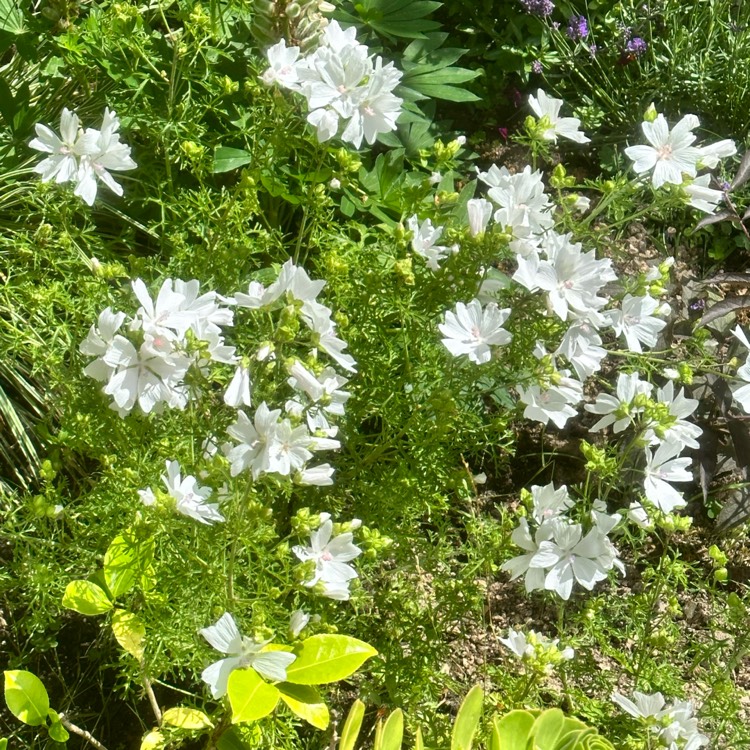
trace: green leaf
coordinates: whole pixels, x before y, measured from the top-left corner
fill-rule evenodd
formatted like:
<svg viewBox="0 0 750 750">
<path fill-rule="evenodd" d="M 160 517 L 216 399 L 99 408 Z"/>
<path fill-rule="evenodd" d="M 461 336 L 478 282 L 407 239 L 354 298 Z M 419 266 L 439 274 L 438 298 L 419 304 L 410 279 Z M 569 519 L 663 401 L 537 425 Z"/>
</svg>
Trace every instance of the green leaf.
<svg viewBox="0 0 750 750">
<path fill-rule="evenodd" d="M 370 657 L 377 655 L 377 651 L 367 643 L 348 636 L 332 634 L 317 634 L 303 641 L 295 651 L 297 658 L 287 669 L 287 681 L 296 684 L 314 685 L 331 683 L 349 677 Z"/>
<path fill-rule="evenodd" d="M 60 721 L 58 714 L 52 710 L 49 712 L 50 724 L 48 727 L 48 732 L 50 737 L 57 742 L 66 742 L 69 738 L 69 734 L 68 732 Z"/>
<path fill-rule="evenodd" d="M 117 608 L 113 613 L 112 618 L 112 628 L 116 639 L 122 648 L 139 661 L 143 658 L 144 652 L 145 630 L 145 626 L 141 620 L 137 615 Z"/>
<path fill-rule="evenodd" d="M 559 709 L 548 709 L 538 716 L 533 725 L 530 732 L 534 745 L 539 747 L 539 750 L 554 750 L 561 733 L 564 722 L 564 713 Z"/>
<path fill-rule="evenodd" d="M 325 730 L 331 721 L 327 705 L 322 701 L 319 691 L 312 686 L 302 685 L 293 685 L 289 683 L 281 683 L 276 686 L 280 692 L 282 701 L 288 706 L 293 713 L 318 729 Z"/>
<path fill-rule="evenodd" d="M 197 709 L 185 707 L 174 707 L 165 711 L 162 718 L 164 724 L 176 727 L 182 729 L 194 730 L 212 728 L 214 725 L 206 714 Z"/>
<path fill-rule="evenodd" d="M 213 170 L 213 174 L 228 172 L 248 164 L 252 161 L 252 155 L 248 152 L 242 149 L 220 146 L 215 149 L 214 155 Z"/>
<path fill-rule="evenodd" d="M 228 682 L 228 695 L 233 712 L 232 723 L 249 722 L 255 721 L 268 715 L 275 709 L 280 697 L 280 692 L 276 687 L 263 681 L 261 677 L 252 669 L 237 669 L 230 674 Z"/>
<path fill-rule="evenodd" d="M 417 726 L 415 738 L 414 750 L 424 750 L 424 746 L 422 734 L 420 726 Z"/>
<path fill-rule="evenodd" d="M 7 32 L 14 35 L 20 35 L 28 31 L 25 22 L 24 15 L 18 0 L 0 0 L 0 30 Z"/>
<path fill-rule="evenodd" d="M 354 750 L 356 742 L 358 738 L 362 723 L 365 709 L 364 703 L 359 700 L 355 700 L 350 710 L 341 733 L 341 737 L 339 745 L 339 750 Z"/>
<path fill-rule="evenodd" d="M 239 730 L 234 727 L 230 727 L 229 729 L 221 734 L 216 746 L 218 750 L 248 750 L 249 745 L 245 743 L 240 735 Z"/>
<path fill-rule="evenodd" d="M 140 575 L 147 570 L 153 559 L 154 541 L 150 538 L 140 538 L 133 530 L 126 530 L 123 534 L 116 536 L 111 543 L 105 555 L 104 562 L 104 576 L 106 584 L 114 600 L 131 589 Z"/>
<path fill-rule="evenodd" d="M 97 615 L 109 611 L 113 605 L 106 593 L 101 587 L 91 581 L 73 580 L 66 587 L 62 601 L 63 606 L 85 615 Z"/>
<path fill-rule="evenodd" d="M 384 724 L 378 724 L 374 746 L 374 750 L 400 750 L 402 745 L 404 723 L 402 709 L 396 709 L 390 715 Z"/>
<path fill-rule="evenodd" d="M 527 750 L 529 734 L 534 723 L 534 717 L 530 712 L 522 710 L 513 710 L 500 719 L 496 717 L 493 722 L 493 729 L 490 744 L 490 750 Z"/>
<path fill-rule="evenodd" d="M 451 750 L 471 750 L 472 744 L 483 710 L 483 689 L 477 684 L 467 695 L 460 707 L 454 725 L 451 742 Z"/>
<path fill-rule="evenodd" d="M 8 740 L 9 739 L 3 738 L 1 739 L 0 740 L 0 750 L 7 750 Z"/>
<path fill-rule="evenodd" d="M 33 726 L 38 726 L 46 723 L 48 713 L 50 708 L 48 694 L 41 680 L 30 672 L 22 670 L 4 671 L 5 681 L 5 699 L 9 709 L 14 716 L 24 723 Z"/>
</svg>

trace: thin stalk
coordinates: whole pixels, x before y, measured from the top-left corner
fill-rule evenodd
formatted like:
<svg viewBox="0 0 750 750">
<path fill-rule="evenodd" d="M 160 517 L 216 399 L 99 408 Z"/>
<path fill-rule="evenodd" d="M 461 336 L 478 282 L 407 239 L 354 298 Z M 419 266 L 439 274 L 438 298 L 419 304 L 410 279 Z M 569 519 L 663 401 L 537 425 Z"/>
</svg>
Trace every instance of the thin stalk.
<svg viewBox="0 0 750 750">
<path fill-rule="evenodd" d="M 98 750 L 108 750 L 105 746 L 95 738 L 88 731 L 81 728 L 69 721 L 63 713 L 59 714 L 59 719 L 62 724 L 68 731 L 81 737 Z"/>
</svg>

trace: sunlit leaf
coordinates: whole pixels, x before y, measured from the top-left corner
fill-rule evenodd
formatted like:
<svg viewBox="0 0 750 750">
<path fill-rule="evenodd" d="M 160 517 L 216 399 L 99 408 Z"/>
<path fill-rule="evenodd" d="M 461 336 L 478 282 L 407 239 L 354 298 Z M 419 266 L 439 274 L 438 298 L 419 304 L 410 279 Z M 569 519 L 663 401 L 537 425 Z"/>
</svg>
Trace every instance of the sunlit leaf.
<svg viewBox="0 0 750 750">
<path fill-rule="evenodd" d="M 377 651 L 367 643 L 348 636 L 332 634 L 317 634 L 303 641 L 295 651 L 298 659 L 287 668 L 287 681 L 296 684 L 316 685 L 334 682 L 350 676 L 369 658 L 376 655 Z"/>
<path fill-rule="evenodd" d="M 97 615 L 109 611 L 114 606 L 106 593 L 100 586 L 90 581 L 73 580 L 66 587 L 62 601 L 63 606 L 85 615 Z"/>
<path fill-rule="evenodd" d="M 261 677 L 252 669 L 237 669 L 232 672 L 228 681 L 228 695 L 232 709 L 232 723 L 251 722 L 263 718 L 272 712 L 279 701 L 280 693 L 276 687 L 263 681 Z"/>
<path fill-rule="evenodd" d="M 30 672 L 22 670 L 4 671 L 5 680 L 4 685 L 5 698 L 8 708 L 14 716 L 24 723 L 33 726 L 38 726 L 46 723 L 48 713 L 50 709 L 48 693 L 40 679 Z"/>
</svg>

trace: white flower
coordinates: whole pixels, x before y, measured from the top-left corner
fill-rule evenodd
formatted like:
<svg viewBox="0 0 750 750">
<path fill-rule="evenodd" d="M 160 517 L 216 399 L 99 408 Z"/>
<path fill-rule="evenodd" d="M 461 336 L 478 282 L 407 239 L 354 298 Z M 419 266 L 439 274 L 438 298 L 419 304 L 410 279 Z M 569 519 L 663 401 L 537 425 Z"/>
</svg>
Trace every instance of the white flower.
<svg viewBox="0 0 750 750">
<path fill-rule="evenodd" d="M 561 342 L 554 354 L 565 356 L 572 365 L 580 380 L 584 380 L 601 368 L 601 362 L 607 354 L 606 350 L 601 346 L 602 340 L 594 326 L 584 320 L 578 320 L 571 325 L 565 333 Z"/>
<path fill-rule="evenodd" d="M 478 199 L 470 199 L 467 203 L 468 220 L 470 235 L 475 237 L 484 233 L 488 225 L 492 213 L 493 207 L 491 203 L 485 199 L 482 198 Z"/>
<path fill-rule="evenodd" d="M 98 357 L 95 361 L 89 364 L 83 371 L 86 375 L 100 381 L 108 380 L 115 370 L 113 366 L 106 363 L 104 358 L 112 345 L 116 334 L 127 317 L 121 312 L 114 313 L 109 306 L 100 313 L 97 325 L 92 326 L 86 338 L 79 346 L 79 351 L 86 355 Z"/>
<path fill-rule="evenodd" d="M 644 438 L 655 444 L 663 441 L 694 449 L 699 449 L 698 439 L 702 433 L 702 429 L 697 425 L 689 422 L 684 419 L 694 413 L 699 403 L 698 399 L 692 399 L 685 397 L 683 388 L 675 397 L 674 390 L 674 383 L 669 381 L 665 386 L 657 390 L 656 398 L 658 402 L 667 406 L 668 412 L 664 419 L 662 424 L 650 425 L 644 434 Z"/>
<path fill-rule="evenodd" d="M 321 582 L 324 588 L 324 595 L 339 600 L 349 600 L 349 581 L 358 577 L 356 570 L 347 563 L 361 554 L 361 549 L 352 544 L 353 536 L 351 532 L 346 532 L 332 538 L 333 524 L 328 514 L 321 514 L 321 526 L 310 534 L 310 547 L 295 546 L 291 549 L 301 562 L 314 561 L 315 569 L 312 578 L 304 582 L 304 586 L 311 587 Z"/>
<path fill-rule="evenodd" d="M 439 270 L 439 262 L 449 256 L 451 252 L 449 247 L 436 244 L 443 232 L 443 227 L 433 227 L 431 219 L 425 219 L 420 226 L 417 216 L 415 215 L 408 218 L 406 222 L 408 228 L 413 234 L 411 244 L 413 251 L 425 259 L 427 266 L 434 271 Z"/>
<path fill-rule="evenodd" d="M 212 492 L 211 488 L 199 486 L 195 477 L 190 475 L 181 478 L 181 469 L 179 461 L 166 461 L 167 474 L 161 477 L 166 487 L 168 493 L 175 501 L 175 509 L 182 514 L 207 525 L 226 520 L 218 510 L 218 504 L 206 503 Z M 155 498 L 150 489 L 139 492 L 145 505 L 154 504 Z"/>
<path fill-rule="evenodd" d="M 697 148 L 700 153 L 699 166 L 711 169 L 715 168 L 718 164 L 719 160 L 734 155 L 737 151 L 735 142 L 730 139 L 726 139 Z"/>
<path fill-rule="evenodd" d="M 571 117 L 559 117 L 560 110 L 564 102 L 548 96 L 543 90 L 539 89 L 536 97 L 529 95 L 529 105 L 537 116 L 547 126 L 543 133 L 543 138 L 556 143 L 558 135 L 579 143 L 586 143 L 591 140 L 579 129 L 581 124 L 579 119 Z"/>
<path fill-rule="evenodd" d="M 576 415 L 577 411 L 573 407 L 583 399 L 583 384 L 567 375 L 563 370 L 558 382 L 545 388 L 535 384 L 525 388 L 519 385 L 515 387 L 519 394 L 519 401 L 526 405 L 523 415 L 525 418 L 534 420 L 546 425 L 551 420 L 560 430 L 564 427 L 568 419 Z"/>
<path fill-rule="evenodd" d="M 182 306 L 185 301 L 185 296 L 174 291 L 172 279 L 166 279 L 162 284 L 154 302 L 151 297 L 145 284 L 141 279 L 135 279 L 132 283 L 132 289 L 141 304 L 134 322 L 131 326 L 132 329 L 141 329 L 158 340 L 162 338 L 172 341 L 177 341 L 181 339 L 193 320 L 193 316 L 182 311 Z"/>
<path fill-rule="evenodd" d="M 231 448 L 227 457 L 231 464 L 230 474 L 235 477 L 243 470 L 250 469 L 254 480 L 264 473 L 269 472 L 270 460 L 270 451 L 277 440 L 277 432 L 281 410 L 270 410 L 264 400 L 256 411 L 252 422 L 242 410 L 237 412 L 237 421 L 227 429 L 227 433 L 240 443 Z"/>
<path fill-rule="evenodd" d="M 738 368 L 736 374 L 745 384 L 738 387 L 732 388 L 733 397 L 739 404 L 746 413 L 750 414 L 750 357 L 743 365 Z"/>
<path fill-rule="evenodd" d="M 251 385 L 252 385 L 248 368 L 242 365 L 238 365 L 231 381 L 224 394 L 224 401 L 229 407 L 237 408 L 242 405 L 247 406 L 251 406 Z"/>
<path fill-rule="evenodd" d="M 597 528 L 591 529 L 583 539 L 581 524 L 567 523 L 558 517 L 549 522 L 553 533 L 553 539 L 541 542 L 539 549 L 530 562 L 531 567 L 548 569 L 544 582 L 544 589 L 555 591 L 564 601 L 569 598 L 572 591 L 573 582 L 576 581 L 589 591 L 598 582 L 606 579 L 608 569 L 604 563 L 610 552 L 605 542 L 606 536 Z"/>
<path fill-rule="evenodd" d="M 498 640 L 520 659 L 533 654 L 533 647 L 528 644 L 526 635 L 522 632 L 510 628 L 509 633 L 507 638 L 499 638 Z"/>
<path fill-rule="evenodd" d="M 301 50 L 296 46 L 286 47 L 286 40 L 282 38 L 278 43 L 270 47 L 265 53 L 270 67 L 260 76 L 264 83 L 269 84 L 277 83 L 286 88 L 300 91 L 299 74 L 297 63 Z"/>
<path fill-rule="evenodd" d="M 511 582 L 520 576 L 524 575 L 525 588 L 527 592 L 544 588 L 545 573 L 544 568 L 532 563 L 543 542 L 551 539 L 553 531 L 550 522 L 543 523 L 537 528 L 532 538 L 527 519 L 521 517 L 518 527 L 511 533 L 511 540 L 519 547 L 526 550 L 526 554 L 514 557 L 502 564 L 501 570 L 511 572 Z"/>
<path fill-rule="evenodd" d="M 530 629 L 528 635 L 510 628 L 508 638 L 502 638 L 498 640 L 520 659 L 532 659 L 539 651 L 557 654 L 563 660 L 572 660 L 575 654 L 574 649 L 567 647 L 562 650 L 558 649 L 559 639 L 551 639 Z"/>
<path fill-rule="evenodd" d="M 93 205 L 96 196 L 98 179 L 117 195 L 122 197 L 123 191 L 122 186 L 113 179 L 109 171 L 130 171 L 138 166 L 130 156 L 131 148 L 120 141 L 119 129 L 120 123 L 114 111 L 106 107 L 101 130 L 87 129 L 86 134 L 95 138 L 95 149 L 82 155 L 77 175 L 77 183 L 74 193 L 85 201 L 89 206 Z"/>
<path fill-rule="evenodd" d="M 35 127 L 37 137 L 30 141 L 29 146 L 34 149 L 50 155 L 34 168 L 34 172 L 39 173 L 43 182 L 48 182 L 54 178 L 57 183 L 63 183 L 75 179 L 78 173 L 79 157 L 96 152 L 96 133 L 92 131 L 82 132 L 78 116 L 65 107 L 61 113 L 60 126 L 61 137 L 57 136 L 50 128 L 39 123 Z"/>
<path fill-rule="evenodd" d="M 201 674 L 202 680 L 208 684 L 213 698 L 218 699 L 226 694 L 229 676 L 233 670 L 241 668 L 251 668 L 260 675 L 270 680 L 279 682 L 286 680 L 286 670 L 296 659 L 296 655 L 283 650 L 261 651 L 270 641 L 258 642 L 246 636 L 242 636 L 232 616 L 227 612 L 215 624 L 199 631 L 209 644 L 228 657 L 209 665 Z"/>
<path fill-rule="evenodd" d="M 344 406 L 351 394 L 340 389 L 349 381 L 337 373 L 330 367 L 326 367 L 317 377 L 305 367 L 299 360 L 295 360 L 289 369 L 290 377 L 287 381 L 290 386 L 305 393 L 314 404 L 320 403 L 323 411 L 340 416 L 344 415 Z"/>
<path fill-rule="evenodd" d="M 654 313 L 661 315 L 669 314 L 670 308 L 668 304 L 662 304 L 648 295 L 634 296 L 626 294 L 621 303 L 621 309 L 608 310 L 604 314 L 609 320 L 617 336 L 624 335 L 628 348 L 632 352 L 642 353 L 641 343 L 653 348 L 657 341 L 657 335 L 666 325 L 666 321 L 654 316 Z"/>
<path fill-rule="evenodd" d="M 445 338 L 441 341 L 454 357 L 467 355 L 470 361 L 480 364 L 488 362 L 491 357 L 490 345 L 505 345 L 511 341 L 512 335 L 501 327 L 511 313 L 510 309 L 499 309 L 496 303 L 490 302 L 483 308 L 477 298 L 466 304 L 458 302 L 454 311 L 445 311 L 445 322 L 437 326 Z"/>
<path fill-rule="evenodd" d="M 688 196 L 688 204 L 699 210 L 709 214 L 713 214 L 718 206 L 724 200 L 724 193 L 720 190 L 709 187 L 711 179 L 711 175 L 705 174 L 695 178 L 692 182 L 683 184 L 682 188 Z"/>
<path fill-rule="evenodd" d="M 328 463 L 305 468 L 298 473 L 295 478 L 298 483 L 303 485 L 322 486 L 329 486 L 333 484 L 333 477 L 334 469 Z"/>
<path fill-rule="evenodd" d="M 648 500 L 667 515 L 677 508 L 683 507 L 687 504 L 681 493 L 671 486 L 670 482 L 691 482 L 693 478 L 689 468 L 691 464 L 690 458 L 677 458 L 682 449 L 681 445 L 668 442 L 663 442 L 654 452 L 649 448 L 645 448 L 646 458 L 646 467 L 644 471 L 644 492 Z"/>
<path fill-rule="evenodd" d="M 618 376 L 616 391 L 616 397 L 606 394 L 598 394 L 594 404 L 588 404 L 584 406 L 585 410 L 595 414 L 602 415 L 601 419 L 589 429 L 593 432 L 600 430 L 612 424 L 615 434 L 624 431 L 633 421 L 635 415 L 643 413 L 644 405 L 634 403 L 637 396 L 649 396 L 653 388 L 651 384 L 641 380 L 638 372 L 623 373 Z"/>
<path fill-rule="evenodd" d="M 544 232 L 553 226 L 552 203 L 544 191 L 544 185 L 541 171 L 532 171 L 530 166 L 526 166 L 521 173 L 511 174 L 507 168 L 492 165 L 486 173 L 478 172 L 478 178 L 489 186 L 488 196 L 499 208 L 494 215 L 495 222 L 508 231 L 517 239 L 527 239 Z"/>
<path fill-rule="evenodd" d="M 305 320 L 316 335 L 318 345 L 343 368 L 350 372 L 356 372 L 356 360 L 350 355 L 344 352 L 348 344 L 336 336 L 336 327 L 330 316 L 330 311 L 319 304 L 316 309 L 311 308 L 310 320 Z"/>
<path fill-rule="evenodd" d="M 540 524 L 546 521 L 559 516 L 569 509 L 574 506 L 574 502 L 569 495 L 565 484 L 556 490 L 553 483 L 544 486 L 532 485 L 531 492 L 533 503 L 533 508 L 532 515 L 535 521 Z"/>
<path fill-rule="evenodd" d="M 291 614 L 289 629 L 291 636 L 294 638 L 298 637 L 300 633 L 308 624 L 311 618 L 310 614 L 302 610 L 296 610 Z"/>
<path fill-rule="evenodd" d="M 683 173 L 692 177 L 696 176 L 697 164 L 701 156 L 701 150 L 691 145 L 696 137 L 692 131 L 700 125 L 698 118 L 691 114 L 684 116 L 670 132 L 667 122 L 663 115 L 659 114 L 653 122 L 643 121 L 642 126 L 643 133 L 651 145 L 637 145 L 625 149 L 626 155 L 634 162 L 633 168 L 636 173 L 641 174 L 653 170 L 652 183 L 655 188 L 660 188 L 664 183 L 683 184 Z"/>
<path fill-rule="evenodd" d="M 658 717 L 661 713 L 665 704 L 665 700 L 662 694 L 658 692 L 654 694 L 647 694 L 637 691 L 633 692 L 633 701 L 616 692 L 612 694 L 611 699 L 619 706 L 629 714 L 635 718 L 643 718 Z"/>
<path fill-rule="evenodd" d="M 606 299 L 597 296 L 597 292 L 608 282 L 617 279 L 609 259 L 596 260 L 594 250 L 583 253 L 581 244 L 570 242 L 571 234 L 561 235 L 549 231 L 543 238 L 543 246 L 547 255 L 547 260 L 543 260 L 536 254 L 518 258 L 518 267 L 513 279 L 531 291 L 541 288 L 548 292 L 549 303 L 553 310 L 562 320 L 566 320 L 571 312 L 578 316 L 586 317 L 606 304 Z"/>
</svg>

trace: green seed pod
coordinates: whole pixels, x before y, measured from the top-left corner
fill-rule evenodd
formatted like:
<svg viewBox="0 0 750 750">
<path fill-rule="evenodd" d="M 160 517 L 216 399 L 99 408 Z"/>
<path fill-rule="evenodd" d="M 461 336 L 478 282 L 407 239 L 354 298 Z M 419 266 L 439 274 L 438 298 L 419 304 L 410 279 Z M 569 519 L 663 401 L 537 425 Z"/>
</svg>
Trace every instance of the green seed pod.
<svg viewBox="0 0 750 750">
<path fill-rule="evenodd" d="M 290 2 L 285 9 L 285 13 L 286 17 L 290 19 L 294 19 L 298 18 L 302 14 L 302 10 L 301 6 L 296 2 Z"/>
</svg>

